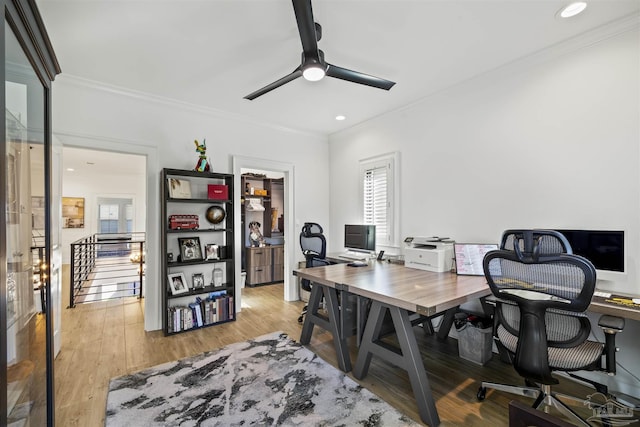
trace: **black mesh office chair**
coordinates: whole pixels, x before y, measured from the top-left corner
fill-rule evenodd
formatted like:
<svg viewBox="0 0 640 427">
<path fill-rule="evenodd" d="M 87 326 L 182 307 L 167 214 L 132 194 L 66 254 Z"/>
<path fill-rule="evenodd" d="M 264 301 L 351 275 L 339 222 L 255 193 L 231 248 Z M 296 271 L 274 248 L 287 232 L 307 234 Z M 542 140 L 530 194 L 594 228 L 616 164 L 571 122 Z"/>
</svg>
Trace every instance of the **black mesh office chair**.
<svg viewBox="0 0 640 427">
<path fill-rule="evenodd" d="M 300 236 L 300 245 L 306 261 L 305 266 L 306 268 L 332 264 L 326 258 L 326 240 L 324 236 L 322 228 L 318 223 L 304 223 Z M 311 291 L 312 283 L 306 279 L 301 279 L 301 288 L 307 292 Z M 299 323 L 302 323 L 307 310 L 306 304 L 298 320 Z"/>
<path fill-rule="evenodd" d="M 525 380 L 527 387 L 522 387 L 483 382 L 478 392 L 478 400 L 484 400 L 487 387 L 535 398 L 533 408 L 540 408 L 544 405 L 552 406 L 579 425 L 590 425 L 558 398 L 583 406 L 586 397 L 574 398 L 551 391 L 551 385 L 559 383 L 552 375 L 552 371 L 604 370 L 615 373 L 615 334 L 624 328 L 624 319 L 606 315 L 601 317 L 599 323 L 605 332 L 606 345 L 588 339 L 591 329 L 590 323 L 584 312 L 589 305 L 595 288 L 596 274 L 594 267 L 587 259 L 573 254 L 569 243 L 561 233 L 549 230 L 508 230 L 503 235 L 500 249 L 487 253 L 484 259 L 484 272 L 491 290 L 497 299 L 494 323 L 494 334 L 500 346 L 505 349 L 516 370 Z"/>
</svg>

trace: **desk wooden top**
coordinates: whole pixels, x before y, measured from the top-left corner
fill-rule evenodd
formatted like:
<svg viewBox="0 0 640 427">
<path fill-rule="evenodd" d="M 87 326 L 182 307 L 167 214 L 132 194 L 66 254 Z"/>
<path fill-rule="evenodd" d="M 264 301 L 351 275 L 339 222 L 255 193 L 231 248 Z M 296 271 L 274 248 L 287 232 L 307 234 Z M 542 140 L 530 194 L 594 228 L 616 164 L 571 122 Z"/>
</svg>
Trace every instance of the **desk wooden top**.
<svg viewBox="0 0 640 427">
<path fill-rule="evenodd" d="M 593 296 L 591 303 L 587 310 L 593 312 L 626 318 L 638 321 L 640 321 L 640 307 L 636 304 L 632 304 L 630 296 L 628 299 L 624 297 L 620 298 L 606 298 L 597 296 Z"/>
<path fill-rule="evenodd" d="M 294 271 L 294 275 L 337 289 L 346 290 L 353 294 L 362 296 L 411 311 L 430 316 L 439 313 L 468 301 L 492 294 L 483 276 L 460 276 L 450 273 L 438 273 L 405 267 L 405 266 L 386 262 L 370 261 L 367 267 L 352 267 L 345 264 L 338 264 L 326 266 L 300 269 Z"/>
</svg>

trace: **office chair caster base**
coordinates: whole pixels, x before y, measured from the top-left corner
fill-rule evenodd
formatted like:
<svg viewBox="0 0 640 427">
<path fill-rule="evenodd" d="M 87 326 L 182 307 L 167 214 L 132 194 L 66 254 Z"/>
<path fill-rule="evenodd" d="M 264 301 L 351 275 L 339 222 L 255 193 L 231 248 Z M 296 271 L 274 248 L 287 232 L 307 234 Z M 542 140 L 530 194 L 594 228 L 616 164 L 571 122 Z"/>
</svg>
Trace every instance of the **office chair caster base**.
<svg viewBox="0 0 640 427">
<path fill-rule="evenodd" d="M 309 306 L 305 305 L 299 317 L 298 318 L 298 323 L 303 323 L 304 317 L 307 313 L 308 311 L 308 307 Z"/>
<path fill-rule="evenodd" d="M 529 397 L 534 399 L 538 399 L 541 394 L 541 390 L 538 388 L 523 387 L 489 382 L 482 382 L 477 394 L 478 400 L 482 400 L 486 394 L 486 389 L 489 388 L 496 390 L 521 396 Z"/>
<path fill-rule="evenodd" d="M 485 400 L 486 396 L 487 389 L 488 388 L 480 386 L 479 388 L 476 396 L 478 401 L 481 402 Z"/>
</svg>

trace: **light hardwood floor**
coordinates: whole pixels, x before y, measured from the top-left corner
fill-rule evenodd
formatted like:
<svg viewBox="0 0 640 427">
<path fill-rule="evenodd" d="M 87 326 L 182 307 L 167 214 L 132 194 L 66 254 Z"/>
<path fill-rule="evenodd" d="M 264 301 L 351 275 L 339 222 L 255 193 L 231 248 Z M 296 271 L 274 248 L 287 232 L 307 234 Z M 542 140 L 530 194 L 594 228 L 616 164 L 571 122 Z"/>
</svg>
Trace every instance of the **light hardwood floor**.
<svg viewBox="0 0 640 427">
<path fill-rule="evenodd" d="M 301 327 L 296 320 L 304 303 L 283 301 L 283 284 L 276 285 L 243 289 L 243 308 L 236 321 L 208 328 L 166 337 L 159 331 L 145 332 L 143 326 L 143 302 L 132 298 L 80 305 L 72 309 L 62 309 L 62 349 L 55 362 L 56 394 L 56 426 L 77 427 L 103 426 L 109 379 L 152 366 L 192 355 L 278 330 L 286 332 L 292 339 L 299 339 Z M 477 402 L 476 394 L 480 381 L 487 380 L 516 384 L 522 382 L 510 366 L 499 361 L 497 354 L 484 368 L 457 357 L 457 341 L 450 338 L 444 344 L 416 329 L 422 354 L 443 426 L 508 426 L 508 402 L 514 398 L 531 404 L 530 400 L 490 390 L 484 403 Z M 368 376 L 359 383 L 416 421 L 420 420 L 407 375 L 404 371 L 379 361 L 374 357 Z M 337 368 L 331 335 L 316 327 L 309 348 Z M 587 388 L 564 381 L 565 385 L 558 390 L 578 396 L 585 396 L 591 392 Z M 351 360 L 355 363 L 357 346 L 351 341 Z"/>
</svg>

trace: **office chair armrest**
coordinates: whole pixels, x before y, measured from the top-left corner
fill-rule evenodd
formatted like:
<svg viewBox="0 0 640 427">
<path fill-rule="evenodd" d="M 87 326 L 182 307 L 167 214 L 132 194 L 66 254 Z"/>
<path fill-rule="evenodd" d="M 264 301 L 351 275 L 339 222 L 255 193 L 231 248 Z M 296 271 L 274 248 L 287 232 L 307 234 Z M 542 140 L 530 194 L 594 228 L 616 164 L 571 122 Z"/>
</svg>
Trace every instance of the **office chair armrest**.
<svg viewBox="0 0 640 427">
<path fill-rule="evenodd" d="M 605 334 L 605 342 L 604 353 L 606 360 L 605 370 L 610 375 L 614 375 L 616 372 L 616 355 L 617 349 L 615 345 L 615 335 L 623 330 L 625 325 L 625 319 L 623 318 L 607 315 L 602 315 L 597 323 L 602 329 Z"/>
<path fill-rule="evenodd" d="M 317 258 L 313 258 L 311 262 L 312 262 L 312 267 L 316 267 L 321 266 L 331 265 L 332 263 L 326 259 Z"/>
<path fill-rule="evenodd" d="M 625 320 L 624 318 L 608 315 L 602 315 L 599 319 L 598 324 L 606 333 L 610 333 L 614 334 L 623 330 L 625 325 Z M 611 329 L 611 332 L 607 331 Z"/>
<path fill-rule="evenodd" d="M 326 259 L 318 258 L 309 258 L 307 262 L 306 268 L 324 266 L 333 264 Z M 301 288 L 309 293 L 311 290 L 312 282 L 308 279 L 302 279 L 300 283 L 301 283 Z"/>
</svg>

